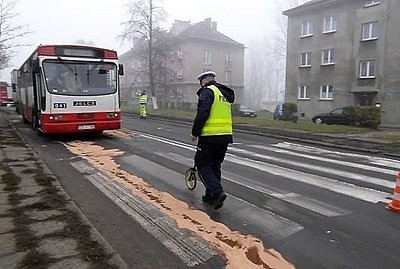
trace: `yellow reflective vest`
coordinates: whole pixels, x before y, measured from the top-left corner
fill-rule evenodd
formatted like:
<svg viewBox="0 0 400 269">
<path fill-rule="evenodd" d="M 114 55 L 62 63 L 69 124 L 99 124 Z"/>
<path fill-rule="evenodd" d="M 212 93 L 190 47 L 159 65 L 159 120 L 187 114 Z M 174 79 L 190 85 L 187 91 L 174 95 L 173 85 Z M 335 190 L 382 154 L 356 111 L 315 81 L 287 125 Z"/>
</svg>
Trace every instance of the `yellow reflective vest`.
<svg viewBox="0 0 400 269">
<path fill-rule="evenodd" d="M 211 109 L 209 117 L 206 122 L 201 132 L 201 136 L 222 135 L 232 135 L 232 124 L 231 105 L 226 99 L 216 85 L 211 85 L 207 87 L 212 90 L 214 94 L 214 100 Z"/>
<path fill-rule="evenodd" d="M 145 95 L 140 95 L 139 99 L 139 103 L 142 104 L 146 104 L 147 102 L 147 97 L 148 99 L 147 94 L 143 94 Z"/>
</svg>

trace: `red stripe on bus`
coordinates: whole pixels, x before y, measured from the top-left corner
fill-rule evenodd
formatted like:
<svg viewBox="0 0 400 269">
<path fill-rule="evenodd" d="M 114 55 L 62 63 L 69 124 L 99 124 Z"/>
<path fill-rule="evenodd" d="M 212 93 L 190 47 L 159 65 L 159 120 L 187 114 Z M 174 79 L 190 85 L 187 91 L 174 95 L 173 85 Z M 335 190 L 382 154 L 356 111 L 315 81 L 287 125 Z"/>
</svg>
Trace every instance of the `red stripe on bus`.
<svg viewBox="0 0 400 269">
<path fill-rule="evenodd" d="M 77 113 L 41 114 L 41 128 L 44 133 L 66 133 L 87 132 L 100 131 L 114 129 L 121 129 L 121 116 L 120 112 L 95 112 L 91 113 Z"/>
</svg>

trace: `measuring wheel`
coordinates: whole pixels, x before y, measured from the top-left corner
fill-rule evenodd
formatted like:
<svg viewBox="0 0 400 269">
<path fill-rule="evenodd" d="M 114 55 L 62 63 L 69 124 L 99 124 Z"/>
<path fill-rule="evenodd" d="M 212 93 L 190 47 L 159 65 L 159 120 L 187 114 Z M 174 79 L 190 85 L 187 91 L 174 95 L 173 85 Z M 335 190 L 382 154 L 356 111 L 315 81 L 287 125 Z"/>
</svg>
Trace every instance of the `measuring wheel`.
<svg viewBox="0 0 400 269">
<path fill-rule="evenodd" d="M 196 187 L 197 182 L 196 173 L 196 169 L 195 167 L 191 167 L 185 172 L 184 179 L 186 185 L 189 190 L 194 190 Z"/>
</svg>

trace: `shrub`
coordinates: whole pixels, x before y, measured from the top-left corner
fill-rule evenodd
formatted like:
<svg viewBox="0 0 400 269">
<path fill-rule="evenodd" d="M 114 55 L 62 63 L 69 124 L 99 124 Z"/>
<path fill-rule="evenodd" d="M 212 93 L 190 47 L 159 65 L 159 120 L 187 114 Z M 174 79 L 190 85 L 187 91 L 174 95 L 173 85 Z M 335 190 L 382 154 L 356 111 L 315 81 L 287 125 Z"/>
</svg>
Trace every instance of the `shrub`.
<svg viewBox="0 0 400 269">
<path fill-rule="evenodd" d="M 297 122 L 298 119 L 297 114 L 297 106 L 295 103 L 291 103 L 287 102 L 282 104 L 282 120 L 286 121 L 290 121 Z"/>
<path fill-rule="evenodd" d="M 380 108 L 373 106 L 347 106 L 349 107 L 344 107 L 344 113 L 347 114 L 350 119 L 352 119 L 354 125 L 376 129 L 379 127 L 380 123 Z"/>
</svg>

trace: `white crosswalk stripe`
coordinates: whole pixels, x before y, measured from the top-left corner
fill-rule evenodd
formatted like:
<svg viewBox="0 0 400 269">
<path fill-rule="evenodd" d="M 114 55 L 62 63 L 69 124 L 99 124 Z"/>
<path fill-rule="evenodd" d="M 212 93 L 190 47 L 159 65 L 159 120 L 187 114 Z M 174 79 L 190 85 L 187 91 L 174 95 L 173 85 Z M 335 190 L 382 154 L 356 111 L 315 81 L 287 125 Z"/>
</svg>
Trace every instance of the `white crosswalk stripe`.
<svg viewBox="0 0 400 269">
<path fill-rule="evenodd" d="M 303 161 L 292 161 L 282 158 L 270 156 L 270 152 L 288 155 L 297 157 L 301 160 L 308 159 L 326 163 L 330 163 L 343 166 L 351 169 L 355 168 L 366 171 L 366 173 L 373 171 L 385 175 L 394 175 L 396 171 L 391 169 L 398 161 L 385 158 L 381 158 L 358 154 L 354 154 L 322 149 L 293 143 L 283 142 L 272 146 L 235 144 L 230 146 L 225 161 L 259 170 L 274 175 L 324 189 L 368 202 L 374 203 L 390 201 L 391 193 L 360 185 L 363 183 L 373 184 L 388 189 L 394 188 L 394 182 L 385 178 L 378 178 L 359 173 L 351 172 L 308 163 Z M 339 209 L 334 212 L 330 211 L 331 205 L 327 205 L 321 206 L 326 209 L 319 208 L 323 202 L 314 200 L 293 192 L 276 192 L 275 197 L 287 201 L 302 200 L 300 203 L 312 211 L 321 213 L 328 216 L 339 214 L 347 214 L 347 210 Z M 151 139 L 184 149 L 195 151 L 195 146 L 151 135 L 144 134 L 144 136 Z M 240 184 L 273 196 L 275 194 L 270 191 L 262 191 L 268 189 L 253 184 L 247 179 L 235 180 L 233 175 L 227 175 L 226 179 L 236 183 L 244 182 L 246 183 Z M 353 157 L 358 160 L 368 161 L 370 165 L 341 160 L 344 157 Z M 354 184 L 339 180 L 344 178 L 360 182 L 360 184 Z M 255 148 L 265 152 L 264 154 L 245 149 L 241 147 Z M 291 169 L 269 162 L 280 163 L 283 165 L 289 165 Z M 327 175 L 328 176 L 315 175 L 316 171 Z M 169 158 L 179 161 L 177 156 L 173 157 L 169 155 Z M 184 162 L 193 164 L 193 160 L 188 159 Z M 378 163 L 380 167 L 372 166 L 373 163 Z M 304 169 L 309 170 L 310 173 L 304 172 Z M 385 163 L 390 165 L 384 167 Z M 226 175 L 226 170 L 222 172 Z M 300 201 L 295 201 L 298 205 Z M 298 167 L 301 171 L 297 170 Z"/>
<path fill-rule="evenodd" d="M 309 154 L 314 154 L 321 156 L 319 155 L 324 155 L 324 156 L 328 155 L 332 157 L 344 157 L 342 156 L 354 158 L 358 160 L 364 160 L 372 164 L 398 169 L 400 169 L 400 161 L 387 158 L 371 156 L 366 155 L 362 154 L 350 153 L 336 151 L 323 149 L 310 146 L 301 145 L 289 142 L 281 142 L 272 146 L 279 148 L 283 148 L 287 149 L 291 151 L 298 151 L 303 152 Z M 393 170 L 382 169 L 382 170 L 378 169 L 379 172 L 385 173 L 393 175 Z M 367 166 L 359 166 L 362 168 L 372 170 Z M 308 155 L 304 155 L 308 158 L 312 158 L 314 156 Z M 349 162 L 345 162 L 342 164 L 348 165 Z M 341 163 L 335 161 L 332 163 Z M 377 171 L 373 167 L 373 171 Z"/>
<path fill-rule="evenodd" d="M 390 188 L 393 186 L 393 182 L 368 176 L 350 172 L 346 172 L 341 170 L 329 168 L 325 166 L 312 165 L 307 163 L 286 160 L 281 158 L 273 157 L 262 154 L 258 154 L 247 150 L 241 149 L 230 149 L 231 152 L 238 153 L 242 153 L 268 161 L 275 161 L 287 164 L 293 166 L 305 168 L 317 171 L 331 174 L 335 176 L 345 177 L 354 179 L 365 182 Z M 313 158 L 314 160 L 314 156 L 306 156 L 303 154 L 298 154 L 291 152 L 287 151 L 283 152 L 280 153 L 284 153 L 292 155 L 296 155 L 303 158 Z M 347 166 L 360 168 L 362 166 L 348 162 L 340 162 L 341 165 L 347 164 Z M 329 160 L 326 158 L 315 158 L 320 161 L 329 162 L 335 162 L 335 160 Z M 395 174 L 395 171 L 391 171 L 387 172 L 385 168 L 385 171 L 381 173 Z M 375 171 L 375 169 L 368 167 L 363 166 L 365 169 Z M 259 147 L 261 148 L 271 150 L 269 147 Z"/>
<path fill-rule="evenodd" d="M 387 197 L 391 194 L 385 192 L 358 186 L 345 182 L 330 178 L 307 173 L 259 161 L 240 157 L 238 156 L 227 156 L 228 161 L 234 162 L 234 163 L 247 166 L 278 176 L 318 187 L 324 189 L 342 194 L 365 201 L 375 203 L 386 201 Z"/>
<path fill-rule="evenodd" d="M 250 147 L 252 147 L 266 150 L 267 151 L 273 151 L 273 152 L 285 154 L 298 157 L 304 158 L 321 161 L 329 163 L 342 165 L 355 168 L 358 168 L 370 171 L 378 172 L 390 175 L 393 175 L 396 171 L 394 170 L 381 168 L 368 165 L 359 164 L 347 161 L 343 161 L 341 160 L 328 158 L 319 156 L 315 156 L 307 154 L 303 154 L 299 153 L 293 151 L 293 149 L 288 148 L 288 150 L 276 149 L 278 148 L 264 146 L 260 145 L 250 145 Z M 282 147 L 283 142 L 279 144 L 273 146 L 277 147 Z M 353 155 L 355 156 L 347 155 L 355 158 L 359 158 L 360 155 Z M 303 149 L 303 147 L 296 147 L 295 150 Z"/>
<path fill-rule="evenodd" d="M 276 198 L 282 200 L 292 203 L 304 208 L 320 214 L 331 217 L 336 216 L 349 214 L 350 211 L 331 205 L 325 203 L 293 192 L 289 193 L 279 189 L 275 188 L 269 188 L 264 186 L 258 182 L 247 177 L 242 177 L 238 175 L 227 171 L 222 171 L 223 178 L 234 183 L 242 186 Z M 184 164 L 190 166 L 193 161 L 190 159 L 174 153 L 167 153 L 167 154 L 159 152 L 158 154 L 164 157 Z"/>
</svg>

